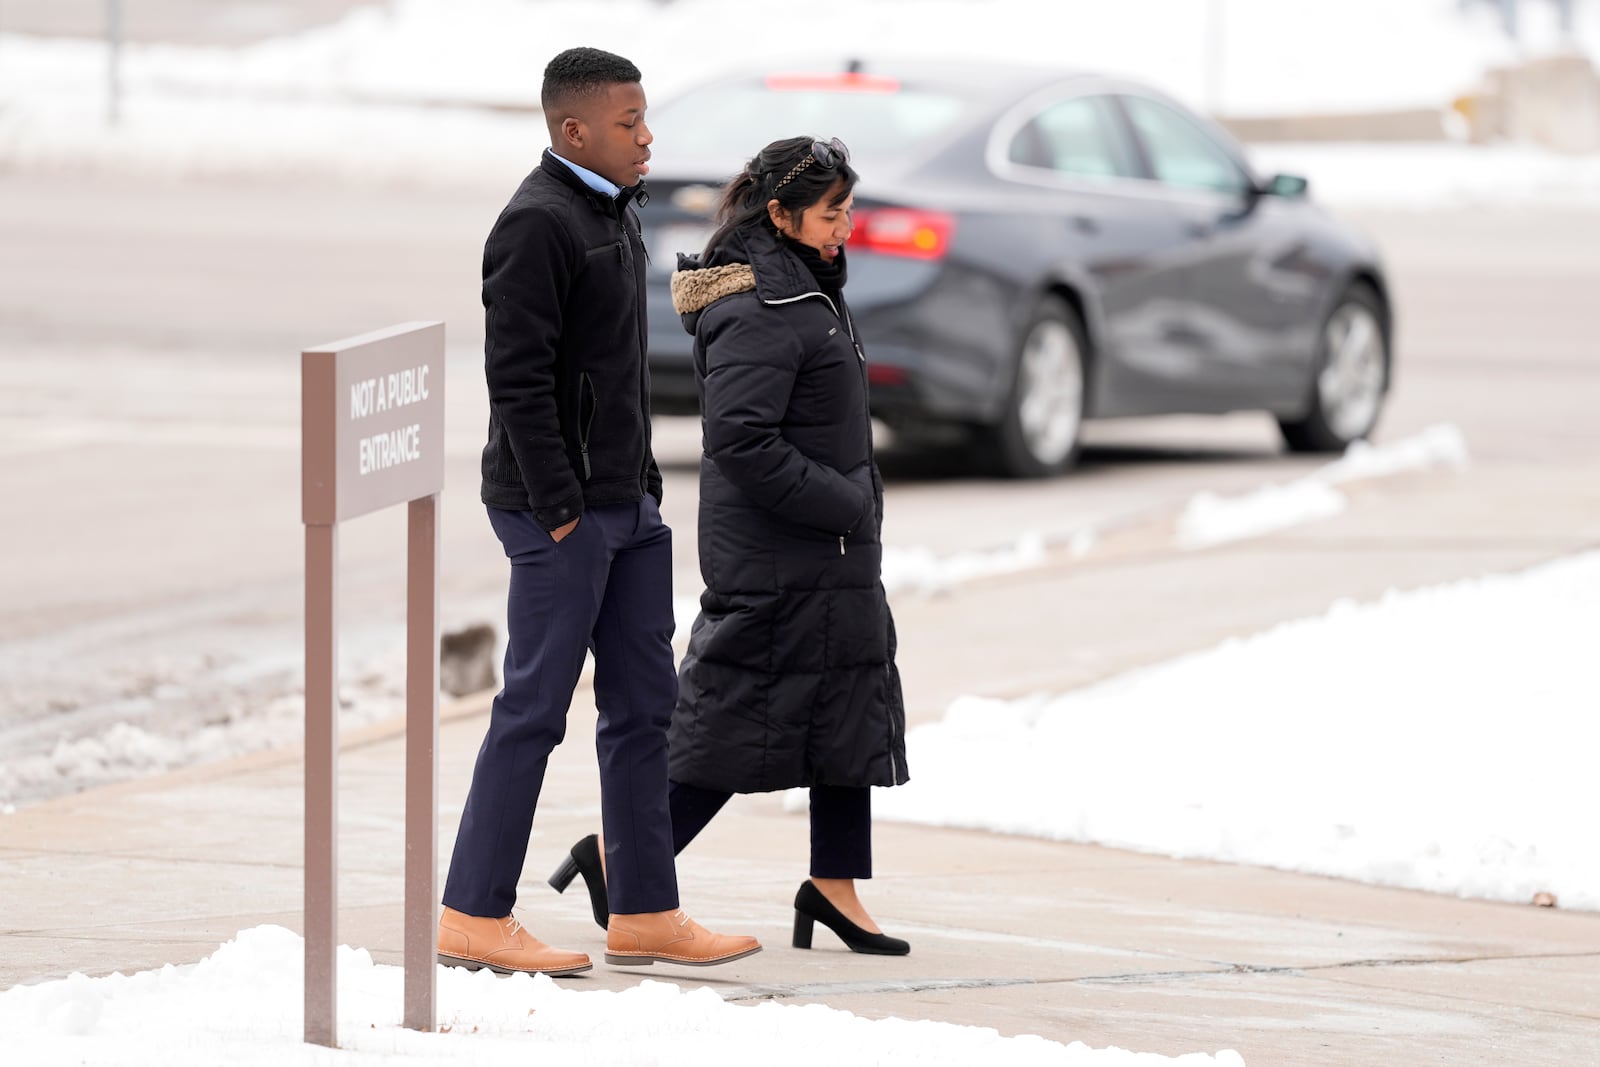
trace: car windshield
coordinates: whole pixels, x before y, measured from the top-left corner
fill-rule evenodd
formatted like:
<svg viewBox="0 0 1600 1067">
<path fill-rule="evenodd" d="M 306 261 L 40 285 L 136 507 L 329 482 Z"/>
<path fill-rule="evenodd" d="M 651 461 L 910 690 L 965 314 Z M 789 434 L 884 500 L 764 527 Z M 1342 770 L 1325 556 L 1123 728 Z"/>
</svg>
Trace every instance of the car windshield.
<svg viewBox="0 0 1600 1067">
<path fill-rule="evenodd" d="M 651 111 L 650 124 L 666 155 L 694 158 L 748 157 L 779 136 L 806 135 L 841 138 L 857 154 L 879 155 L 898 152 L 954 126 L 970 102 L 952 93 L 905 87 L 891 80 L 841 77 L 789 78 L 779 76 L 760 82 L 709 85 L 696 88 Z"/>
</svg>

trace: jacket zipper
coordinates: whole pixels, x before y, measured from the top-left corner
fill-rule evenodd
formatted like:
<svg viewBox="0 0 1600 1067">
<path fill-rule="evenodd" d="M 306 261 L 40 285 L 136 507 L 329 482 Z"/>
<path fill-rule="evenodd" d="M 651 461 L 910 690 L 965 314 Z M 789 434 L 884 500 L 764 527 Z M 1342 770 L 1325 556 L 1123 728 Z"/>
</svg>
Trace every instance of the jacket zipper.
<svg viewBox="0 0 1600 1067">
<path fill-rule="evenodd" d="M 807 292 L 790 298 L 763 300 L 764 305 L 773 306 L 787 304 L 814 297 L 821 299 L 828 305 L 838 319 L 845 325 L 852 344 L 860 362 L 865 363 L 865 356 L 855 335 L 851 318 L 842 312 L 826 294 L 819 292 Z M 840 556 L 846 555 L 845 535 L 839 535 Z M 870 422 L 870 406 L 867 414 Z M 869 435 L 869 450 L 871 448 Z"/>
<path fill-rule="evenodd" d="M 790 298 L 763 300 L 763 303 L 769 306 L 776 306 L 791 303 L 810 298 L 818 298 L 827 303 L 836 316 L 847 327 L 847 333 L 858 356 L 858 360 L 864 363 L 866 359 L 854 332 L 853 323 L 850 316 L 841 313 L 840 309 L 826 294 L 819 292 L 807 292 Z"/>
<path fill-rule="evenodd" d="M 826 294 L 817 292 L 802 294 L 796 297 L 779 300 L 764 300 L 763 303 L 770 305 L 786 304 L 811 297 L 817 297 L 823 299 L 846 326 L 849 335 L 861 363 L 865 363 L 864 353 L 854 332 L 853 323 L 850 316 L 841 313 L 839 309 Z M 893 754 L 897 737 L 902 736 L 902 732 L 896 730 L 891 716 L 888 725 L 890 760 L 896 784 L 902 784 L 906 779 L 901 777 L 899 764 L 895 760 Z M 839 538 L 841 556 L 845 555 L 845 538 L 842 534 Z M 869 437 L 869 454 L 871 450 L 870 435 Z M 870 419 L 870 404 L 868 410 Z"/>
<path fill-rule="evenodd" d="M 648 474 L 652 453 L 653 424 L 649 415 L 648 362 L 648 328 L 647 317 L 642 306 L 638 317 L 640 333 L 639 409 L 644 430 L 644 442 L 640 463 L 640 488 L 648 493 Z M 626 255 L 635 248 L 628 225 L 628 209 L 625 205 L 617 218 L 622 237 L 622 254 Z M 635 282 L 635 292 L 637 297 L 639 280 L 649 263 L 648 250 L 643 242 L 642 227 L 638 234 L 637 249 L 644 254 L 645 264 L 641 266 L 635 257 L 632 274 Z"/>
<path fill-rule="evenodd" d="M 644 446 L 641 453 L 639 475 L 641 489 L 647 490 L 651 453 L 652 424 L 648 416 L 649 406 L 647 379 L 648 328 L 642 308 L 639 317 L 640 349 L 639 395 L 641 419 L 644 432 Z M 636 259 L 632 260 L 632 268 L 629 272 L 630 254 L 634 249 L 633 235 L 627 223 L 628 209 L 624 206 L 618 211 L 616 202 L 611 200 L 611 213 L 618 225 L 619 239 L 616 243 L 620 267 L 631 276 L 637 290 L 641 267 Z M 589 465 L 586 429 L 580 448 L 585 468 L 585 479 L 589 478 Z M 648 263 L 648 252 L 644 248 L 641 232 L 637 246 L 644 254 Z"/>
<path fill-rule="evenodd" d="M 587 371 L 580 373 L 580 410 L 582 402 L 583 391 L 586 387 L 594 403 L 581 427 L 579 444 L 584 481 L 592 479 L 592 467 L 589 449 L 589 440 L 593 422 L 598 410 L 598 394 Z M 620 267 L 626 272 L 629 265 L 632 242 L 625 207 L 621 213 L 615 213 L 613 200 L 613 216 L 618 223 L 619 239 L 616 243 Z M 644 356 L 648 346 L 648 333 L 641 308 L 640 321 L 640 349 L 641 355 L 639 381 L 641 413 L 648 412 L 647 366 Z M 645 441 L 640 462 L 641 488 L 648 482 L 649 458 L 651 454 L 651 424 L 647 415 L 643 417 Z M 632 273 L 636 287 L 639 270 L 636 260 Z M 596 255 L 602 249 L 594 249 L 588 255 Z M 643 247 L 641 235 L 639 247 Z"/>
<path fill-rule="evenodd" d="M 588 481 L 591 477 L 591 466 L 589 452 L 589 438 L 592 425 L 598 406 L 598 399 L 589 372 L 581 372 L 580 377 L 580 416 L 585 390 L 591 399 L 591 408 L 584 420 L 580 435 L 580 456 L 582 461 L 584 480 Z"/>
</svg>

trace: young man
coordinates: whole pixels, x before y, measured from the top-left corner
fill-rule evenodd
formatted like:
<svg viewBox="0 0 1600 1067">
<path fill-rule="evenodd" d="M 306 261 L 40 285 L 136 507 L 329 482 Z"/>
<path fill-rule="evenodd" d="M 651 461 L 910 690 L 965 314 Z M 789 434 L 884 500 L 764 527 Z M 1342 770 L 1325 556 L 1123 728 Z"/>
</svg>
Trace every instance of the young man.
<svg viewBox="0 0 1600 1067">
<path fill-rule="evenodd" d="M 511 564 L 504 682 L 476 763 L 444 891 L 437 943 L 441 963 L 562 975 L 590 969 L 589 956 L 541 944 L 511 915 L 548 755 L 564 736 L 568 708 L 588 649 L 593 648 L 597 736 L 610 911 L 607 962 L 718 964 L 760 951 L 755 938 L 711 934 L 679 910 L 667 792 L 666 732 L 675 700 L 670 534 L 658 511 L 662 482 L 651 449 L 645 345 L 645 256 L 632 200 L 641 196 L 652 142 L 639 70 L 627 60 L 595 48 L 562 52 L 546 67 L 541 99 L 552 145 L 500 214 L 485 244 L 483 276 L 490 425 L 482 463 L 482 499 Z"/>
</svg>

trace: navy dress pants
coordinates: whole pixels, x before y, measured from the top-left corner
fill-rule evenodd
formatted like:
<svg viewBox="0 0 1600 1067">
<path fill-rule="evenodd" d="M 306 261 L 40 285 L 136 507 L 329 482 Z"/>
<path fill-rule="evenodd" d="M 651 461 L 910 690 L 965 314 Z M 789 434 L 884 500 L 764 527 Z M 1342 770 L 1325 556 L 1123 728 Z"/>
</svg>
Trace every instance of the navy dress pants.
<svg viewBox="0 0 1600 1067">
<path fill-rule="evenodd" d="M 638 502 L 588 507 L 575 529 L 557 544 L 529 513 L 489 508 L 489 518 L 511 562 L 503 688 L 493 702 L 489 727 L 478 756 L 443 892 L 444 905 L 469 915 L 501 918 L 512 912 L 548 757 L 565 734 L 568 709 L 588 650 L 593 649 L 598 758 L 610 910 L 623 915 L 678 908 L 667 778 L 667 728 L 678 691 L 672 650 L 671 535 L 652 496 Z"/>
<path fill-rule="evenodd" d="M 813 786 L 810 790 L 811 877 L 838 879 L 867 879 L 872 876 L 870 791 L 869 787 Z M 717 814 L 733 794 L 673 781 L 669 793 L 673 833 L 674 853 L 681 852 Z"/>
</svg>

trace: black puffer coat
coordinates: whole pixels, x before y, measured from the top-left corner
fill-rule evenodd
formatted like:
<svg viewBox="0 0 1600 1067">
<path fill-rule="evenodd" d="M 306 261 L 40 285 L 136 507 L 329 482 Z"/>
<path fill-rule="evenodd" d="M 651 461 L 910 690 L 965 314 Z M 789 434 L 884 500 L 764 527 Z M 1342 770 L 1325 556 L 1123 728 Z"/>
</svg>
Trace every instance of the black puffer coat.
<svg viewBox="0 0 1600 1067">
<path fill-rule="evenodd" d="M 736 233 L 705 265 L 685 257 L 671 283 L 675 305 L 693 336 L 703 423 L 698 552 L 706 588 L 680 671 L 680 693 L 670 732 L 670 776 L 675 781 L 739 793 L 815 785 L 884 786 L 906 782 L 903 699 L 895 658 L 895 629 L 881 581 L 882 483 L 873 458 L 865 364 L 844 305 L 825 296 L 805 264 L 768 229 Z"/>
</svg>

